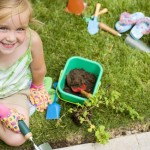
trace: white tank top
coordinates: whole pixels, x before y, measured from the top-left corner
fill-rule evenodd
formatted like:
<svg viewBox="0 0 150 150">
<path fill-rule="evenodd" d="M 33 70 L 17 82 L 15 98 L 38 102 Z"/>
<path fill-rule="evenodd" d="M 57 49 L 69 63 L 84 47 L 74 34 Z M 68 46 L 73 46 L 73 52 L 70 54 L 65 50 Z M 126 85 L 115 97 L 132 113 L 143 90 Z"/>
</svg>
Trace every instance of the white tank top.
<svg viewBox="0 0 150 150">
<path fill-rule="evenodd" d="M 30 88 L 30 86 L 32 78 L 30 67 L 30 63 L 32 62 L 31 48 L 32 40 L 32 35 L 30 30 L 30 39 L 29 46 L 27 50 L 22 57 L 17 60 L 17 62 L 7 69 L 5 70 L 1 70 L 0 68 L 0 99 L 11 95 L 18 92 L 19 91 L 25 89 Z"/>
</svg>

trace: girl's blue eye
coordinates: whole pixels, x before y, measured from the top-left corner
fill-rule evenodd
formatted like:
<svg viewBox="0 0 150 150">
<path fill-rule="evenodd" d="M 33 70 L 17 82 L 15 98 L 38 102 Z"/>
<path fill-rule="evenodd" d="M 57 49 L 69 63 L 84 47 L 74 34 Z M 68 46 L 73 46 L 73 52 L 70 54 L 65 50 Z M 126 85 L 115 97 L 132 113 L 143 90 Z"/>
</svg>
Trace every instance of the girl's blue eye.
<svg viewBox="0 0 150 150">
<path fill-rule="evenodd" d="M 8 30 L 8 28 L 6 27 L 0 27 L 0 32 L 3 33 L 7 32 Z"/>
<path fill-rule="evenodd" d="M 7 30 L 7 28 L 5 27 L 0 27 L 0 30 Z"/>
<path fill-rule="evenodd" d="M 24 31 L 24 29 L 22 28 L 18 28 L 17 31 Z"/>
</svg>

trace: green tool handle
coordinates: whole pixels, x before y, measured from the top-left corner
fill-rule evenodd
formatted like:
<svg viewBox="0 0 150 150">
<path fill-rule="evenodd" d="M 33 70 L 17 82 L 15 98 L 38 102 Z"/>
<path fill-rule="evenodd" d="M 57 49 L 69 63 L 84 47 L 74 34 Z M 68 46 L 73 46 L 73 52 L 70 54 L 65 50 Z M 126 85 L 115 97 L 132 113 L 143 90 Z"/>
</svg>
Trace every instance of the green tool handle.
<svg viewBox="0 0 150 150">
<path fill-rule="evenodd" d="M 32 134 L 30 130 L 23 120 L 19 120 L 18 123 L 18 125 L 22 134 L 24 135 L 26 139 L 30 139 L 28 138 L 32 137 Z"/>
</svg>

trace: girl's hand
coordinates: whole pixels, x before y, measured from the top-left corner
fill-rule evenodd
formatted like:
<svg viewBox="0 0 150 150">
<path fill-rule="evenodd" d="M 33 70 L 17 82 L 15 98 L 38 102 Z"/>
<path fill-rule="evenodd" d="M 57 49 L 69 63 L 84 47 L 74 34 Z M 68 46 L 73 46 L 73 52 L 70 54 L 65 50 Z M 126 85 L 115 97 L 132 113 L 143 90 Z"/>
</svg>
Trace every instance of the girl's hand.
<svg viewBox="0 0 150 150">
<path fill-rule="evenodd" d="M 38 111 L 42 112 L 46 109 L 47 109 L 49 103 L 53 103 L 52 102 L 48 93 L 45 89 L 44 86 L 44 84 L 43 84 L 39 86 L 35 86 L 34 84 L 31 84 L 30 93 L 30 100 L 32 104 L 36 106 L 37 110 Z"/>
<path fill-rule="evenodd" d="M 18 124 L 18 120 L 24 120 L 25 118 L 23 114 L 18 113 L 16 109 L 10 109 L 5 106 L 6 105 L 0 104 L 1 111 L 0 114 L 0 120 L 5 127 L 17 133 L 20 133 L 20 130 Z"/>
</svg>

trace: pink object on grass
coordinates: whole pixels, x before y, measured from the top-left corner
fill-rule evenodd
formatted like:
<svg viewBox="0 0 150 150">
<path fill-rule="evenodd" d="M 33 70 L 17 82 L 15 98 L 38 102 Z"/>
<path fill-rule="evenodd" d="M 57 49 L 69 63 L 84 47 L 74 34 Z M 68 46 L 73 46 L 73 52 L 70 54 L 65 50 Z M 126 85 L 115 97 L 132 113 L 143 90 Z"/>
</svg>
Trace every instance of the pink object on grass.
<svg viewBox="0 0 150 150">
<path fill-rule="evenodd" d="M 138 12 L 131 14 L 127 12 L 123 12 L 120 16 L 120 18 L 118 22 L 116 22 L 115 27 L 118 32 L 122 33 L 126 32 L 132 28 L 133 26 L 134 25 L 141 19 L 145 16 L 144 15 L 142 12 Z"/>
<path fill-rule="evenodd" d="M 147 36 L 150 32 L 150 17 L 145 17 L 141 19 L 140 19 L 132 29 L 130 32 L 130 34 L 132 37 L 133 38 L 136 40 L 140 39 L 141 37 L 142 39 L 142 36 L 147 34 Z"/>
</svg>

